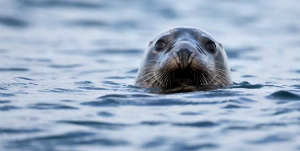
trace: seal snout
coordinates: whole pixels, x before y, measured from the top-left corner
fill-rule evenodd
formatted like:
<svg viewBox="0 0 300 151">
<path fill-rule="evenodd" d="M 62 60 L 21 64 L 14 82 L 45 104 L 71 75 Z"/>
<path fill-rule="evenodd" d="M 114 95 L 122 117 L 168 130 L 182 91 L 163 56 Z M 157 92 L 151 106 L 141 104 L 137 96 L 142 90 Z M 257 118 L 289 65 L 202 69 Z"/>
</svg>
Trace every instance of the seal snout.
<svg viewBox="0 0 300 151">
<path fill-rule="evenodd" d="M 182 48 L 177 51 L 175 51 L 176 55 L 175 58 L 176 56 L 176 61 L 179 67 L 183 69 L 187 68 L 191 63 L 191 59 L 192 61 L 191 57 L 193 53 L 194 52 L 187 48 Z"/>
</svg>

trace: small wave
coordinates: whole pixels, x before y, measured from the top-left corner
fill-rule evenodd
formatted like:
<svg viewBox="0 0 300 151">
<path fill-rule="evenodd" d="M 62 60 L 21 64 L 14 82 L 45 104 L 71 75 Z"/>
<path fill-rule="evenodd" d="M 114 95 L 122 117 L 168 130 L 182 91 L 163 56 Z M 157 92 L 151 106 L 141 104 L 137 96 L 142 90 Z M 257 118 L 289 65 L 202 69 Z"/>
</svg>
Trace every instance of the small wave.
<svg viewBox="0 0 300 151">
<path fill-rule="evenodd" d="M 91 90 L 107 90 L 109 89 L 98 87 L 90 86 L 87 86 L 83 87 L 78 87 L 78 89 Z"/>
<path fill-rule="evenodd" d="M 4 106 L 0 106 L 0 111 L 8 111 L 12 110 L 21 109 L 20 107 L 10 105 L 6 105 Z"/>
<path fill-rule="evenodd" d="M 15 59 L 22 60 L 29 62 L 44 62 L 47 63 L 52 61 L 50 59 L 42 58 L 26 58 L 20 57 L 22 58 L 17 58 Z"/>
<path fill-rule="evenodd" d="M 116 130 L 123 128 L 127 126 L 128 126 L 130 125 L 115 123 L 102 122 L 96 121 L 58 121 L 58 123 L 72 124 L 75 125 L 90 127 L 98 129 Z"/>
<path fill-rule="evenodd" d="M 75 107 L 59 104 L 47 103 L 37 103 L 33 105 L 31 105 L 27 108 L 35 109 L 44 110 L 52 109 L 59 110 L 69 110 L 80 109 Z"/>
<path fill-rule="evenodd" d="M 229 59 L 235 59 L 240 58 L 242 54 L 249 52 L 251 52 L 256 50 L 258 49 L 252 46 L 244 46 L 246 47 L 238 48 L 230 48 L 226 49 L 226 53 Z"/>
<path fill-rule="evenodd" d="M 32 7 L 42 7 L 46 8 L 57 7 L 62 7 L 75 8 L 79 8 L 84 9 L 82 8 L 89 9 L 98 9 L 104 7 L 104 5 L 99 3 L 91 3 L 83 1 L 73 0 L 75 1 L 65 0 L 47 0 L 43 1 L 29 0 L 21 0 L 17 2 L 19 2 L 25 6 Z"/>
<path fill-rule="evenodd" d="M 134 69 L 129 71 L 126 73 L 132 74 L 136 74 L 138 71 L 138 69 Z"/>
<path fill-rule="evenodd" d="M 107 26 L 107 23 L 103 22 L 104 21 L 94 20 L 78 20 L 74 21 L 70 21 L 66 23 L 67 26 L 76 27 L 85 27 L 83 28 L 90 27 L 100 27 Z"/>
<path fill-rule="evenodd" d="M 226 105 L 226 106 L 222 108 L 225 109 L 236 109 L 245 108 L 249 108 L 249 107 L 237 105 L 232 104 L 228 104 L 230 105 Z"/>
<path fill-rule="evenodd" d="M 238 88 L 253 89 L 259 89 L 265 86 L 266 85 L 257 84 L 253 84 L 255 85 L 248 83 L 250 82 L 244 81 L 242 82 L 237 84 L 237 83 L 231 86 L 230 88 Z M 269 86 L 268 84 L 267 86 Z"/>
<path fill-rule="evenodd" d="M 99 54 L 119 54 L 126 55 L 133 54 L 135 55 L 143 52 L 142 50 L 138 49 L 103 49 L 99 50 L 95 50 L 90 53 L 90 55 L 94 55 L 92 56 Z"/>
<path fill-rule="evenodd" d="M 282 91 L 278 91 L 273 93 L 266 97 L 270 99 L 283 100 L 289 101 L 290 100 L 300 101 L 300 95 L 287 91 L 281 90 Z"/>
<path fill-rule="evenodd" d="M 250 125 L 252 124 L 245 125 L 241 125 L 229 126 L 223 129 L 224 132 L 229 131 L 243 131 L 247 130 L 251 131 L 256 130 L 265 130 L 276 127 L 284 127 L 288 124 L 282 123 L 260 123 L 262 124 Z"/>
<path fill-rule="evenodd" d="M 49 67 L 58 69 L 71 68 L 75 68 L 80 66 L 82 66 L 78 64 L 68 65 L 58 65 L 52 64 L 54 65 L 49 65 Z"/>
<path fill-rule="evenodd" d="M 232 99 L 223 101 L 222 103 L 231 103 L 240 105 L 241 104 L 245 104 L 257 102 L 257 101 L 247 98 L 243 97 L 241 97 L 237 99 Z"/>
<path fill-rule="evenodd" d="M 255 78 L 257 76 L 251 75 L 244 75 L 241 77 L 248 78 Z"/>
<path fill-rule="evenodd" d="M 165 106 L 184 105 L 190 105 L 211 104 L 215 104 L 217 103 L 213 101 L 211 102 L 200 102 L 186 101 L 179 99 L 173 99 L 159 98 L 153 99 L 141 98 L 141 100 L 137 100 L 133 98 L 125 98 L 112 97 L 108 98 L 104 98 L 94 101 L 84 102 L 80 104 L 94 107 L 110 107 L 125 106 L 129 105 L 134 106 Z"/>
<path fill-rule="evenodd" d="M 279 108 L 281 109 L 277 109 L 272 115 L 271 113 L 272 116 L 275 115 L 273 116 L 280 115 L 288 113 L 295 111 L 294 109 L 283 108 Z"/>
<path fill-rule="evenodd" d="M 297 88 L 295 89 L 300 89 L 300 85 L 293 85 L 292 87 Z"/>
<path fill-rule="evenodd" d="M 194 144 L 193 145 L 180 142 L 176 143 L 175 143 L 173 147 L 172 151 L 195 151 L 199 150 L 212 149 L 217 149 L 219 146 L 215 144 L 211 143 Z"/>
<path fill-rule="evenodd" d="M 0 93 L 0 97 L 12 97 L 16 95 L 12 93 Z"/>
<path fill-rule="evenodd" d="M 180 113 L 180 115 L 191 116 L 203 115 L 202 114 L 204 113 L 194 112 L 184 112 Z"/>
<path fill-rule="evenodd" d="M 157 137 L 159 138 L 155 138 L 151 141 L 147 142 L 142 145 L 142 149 L 143 148 L 147 149 L 154 148 L 164 145 L 167 141 L 169 139 L 167 139 L 163 137 Z"/>
<path fill-rule="evenodd" d="M 225 90 L 214 90 L 216 91 L 200 92 L 192 93 L 192 95 L 185 97 L 188 98 L 216 98 L 221 97 L 219 98 L 230 97 L 245 96 L 249 96 L 249 94 L 243 94 L 242 91 Z"/>
<path fill-rule="evenodd" d="M 4 87 L 0 87 L 0 90 L 10 90 Z"/>
<path fill-rule="evenodd" d="M 0 72 L 22 72 L 29 71 L 29 69 L 23 68 L 0 68 Z"/>
<path fill-rule="evenodd" d="M 121 84 L 111 81 L 104 81 L 101 83 L 110 85 L 114 86 L 121 85 Z"/>
<path fill-rule="evenodd" d="M 114 76 L 105 78 L 106 79 L 132 79 L 136 77 L 133 76 Z"/>
<path fill-rule="evenodd" d="M 166 124 L 166 122 L 154 121 L 144 121 L 139 124 L 144 125 L 155 126 L 159 125 Z"/>
<path fill-rule="evenodd" d="M 225 103 L 237 104 L 236 109 L 239 104 L 243 104 L 257 102 L 247 98 L 241 97 L 239 99 L 233 100 L 222 100 L 217 101 L 211 100 L 207 101 L 208 96 L 211 97 L 225 97 L 229 95 L 230 96 L 236 96 L 236 94 L 232 92 L 228 94 L 217 93 L 215 94 L 209 94 L 212 92 L 210 92 L 206 94 L 201 93 L 200 94 L 194 92 L 192 96 L 187 96 L 185 97 L 192 98 L 197 98 L 197 100 L 193 101 L 187 101 L 186 99 L 178 98 L 166 98 L 165 96 L 161 96 L 152 94 L 112 94 L 106 95 L 99 97 L 95 100 L 92 101 L 82 102 L 81 105 L 85 105 L 95 107 L 113 107 L 130 105 L 131 106 L 158 106 L 189 105 L 209 105 Z M 245 108 L 248 106 L 244 105 L 240 105 L 239 107 L 241 108 Z M 201 102 L 199 99 L 200 97 L 204 99 Z M 227 108 L 234 107 L 232 106 L 227 106 Z M 199 96 L 201 94 L 199 98 Z"/>
<path fill-rule="evenodd" d="M 86 86 L 93 84 L 91 81 L 81 81 L 77 82 L 74 82 L 75 85 Z"/>
<path fill-rule="evenodd" d="M 213 127 L 219 125 L 219 124 L 213 122 L 207 121 L 198 121 L 200 122 L 185 123 L 177 123 L 171 124 L 175 126 L 191 127 L 203 128 L 206 127 Z"/>
<path fill-rule="evenodd" d="M 34 80 L 29 78 L 23 77 L 16 77 L 18 78 L 14 78 L 17 79 L 25 80 L 29 81 L 33 81 Z"/>
<path fill-rule="evenodd" d="M 43 131 L 40 129 L 24 129 L 20 128 L 16 129 L 8 128 L 0 128 L 0 135 L 5 134 L 16 134 L 31 133 L 35 133 Z"/>
<path fill-rule="evenodd" d="M 57 88 L 53 88 L 55 89 L 50 89 L 40 90 L 40 92 L 49 92 L 62 93 L 66 93 L 81 92 L 85 92 L 80 90 L 75 89 L 71 89 Z"/>
<path fill-rule="evenodd" d="M 112 146 L 122 146 L 130 144 L 129 142 L 122 140 L 107 138 L 100 136 L 96 135 L 96 133 L 84 132 L 79 131 L 77 132 L 72 132 L 61 134 L 38 137 L 37 137 L 26 139 L 7 142 L 5 146 L 8 148 L 12 149 L 23 150 L 58 150 L 62 146 L 67 147 L 81 145 L 91 145 Z"/>
<path fill-rule="evenodd" d="M 92 74 L 99 73 L 108 72 L 111 70 L 90 70 L 88 71 L 83 71 L 79 73 L 79 75 L 83 75 Z"/>
<path fill-rule="evenodd" d="M 103 112 L 98 112 L 100 113 L 96 114 L 102 117 L 111 117 L 115 116 L 115 115 L 109 112 L 101 111 Z"/>
<path fill-rule="evenodd" d="M 19 28 L 23 28 L 28 26 L 29 25 L 26 21 L 19 19 L 11 17 L 8 17 L 0 16 L 0 24 L 4 25 L 5 26 Z"/>
<path fill-rule="evenodd" d="M 255 128 L 247 126 L 228 126 L 230 127 L 226 127 L 223 131 L 227 131 L 225 132 L 230 131 L 242 131 L 251 130 L 255 130 Z"/>
<path fill-rule="evenodd" d="M 267 136 L 261 139 L 252 141 L 249 141 L 249 143 L 258 144 L 264 144 L 275 143 L 282 142 L 286 142 L 291 140 L 290 136 L 286 136 L 278 134 L 279 135 L 273 135 Z"/>
<path fill-rule="evenodd" d="M 7 104 L 12 102 L 8 100 L 0 100 L 0 104 Z"/>
</svg>

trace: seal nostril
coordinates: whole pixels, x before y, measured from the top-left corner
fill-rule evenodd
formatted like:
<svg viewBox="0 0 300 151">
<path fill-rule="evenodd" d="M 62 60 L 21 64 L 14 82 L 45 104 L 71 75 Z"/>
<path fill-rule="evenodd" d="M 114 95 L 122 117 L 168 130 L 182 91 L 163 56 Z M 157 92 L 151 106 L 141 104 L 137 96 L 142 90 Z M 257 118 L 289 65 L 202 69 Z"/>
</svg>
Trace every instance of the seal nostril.
<svg viewBox="0 0 300 151">
<path fill-rule="evenodd" d="M 191 50 L 187 49 L 181 49 L 176 52 L 178 57 L 180 61 L 184 62 L 188 62 L 190 57 L 193 52 Z"/>
<path fill-rule="evenodd" d="M 183 69 L 187 68 L 190 64 L 191 62 L 191 58 L 190 60 L 191 55 L 193 52 L 191 50 L 187 49 L 178 49 L 180 50 L 176 51 L 177 57 L 178 62 L 177 62 L 179 67 Z"/>
</svg>

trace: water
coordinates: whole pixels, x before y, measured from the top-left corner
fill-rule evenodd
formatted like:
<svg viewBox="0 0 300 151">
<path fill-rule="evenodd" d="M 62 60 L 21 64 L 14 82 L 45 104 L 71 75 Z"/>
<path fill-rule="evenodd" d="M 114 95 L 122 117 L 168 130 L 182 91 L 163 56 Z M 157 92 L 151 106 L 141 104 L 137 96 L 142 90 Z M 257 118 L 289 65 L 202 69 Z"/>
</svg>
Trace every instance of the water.
<svg viewBox="0 0 300 151">
<path fill-rule="evenodd" d="M 1 0 L 0 7 L 0 151 L 92 151 L 96 150 L 125 151 L 157 150 L 168 151 L 196 150 L 257 151 L 275 150 L 294 151 L 300 150 L 300 38 L 300 6 L 298 0 L 275 0 L 253 1 L 239 0 L 223 1 L 219 0 L 205 1 L 192 0 L 183 2 L 163 0 L 141 1 L 129 0 L 99 1 L 47 0 L 43 1 L 33 0 Z M 221 89 L 213 91 L 163 95 L 152 94 L 132 86 L 139 66 L 144 49 L 153 38 L 161 32 L 174 26 L 193 26 L 205 29 L 217 38 L 225 46 L 234 78 L 235 84 L 228 89 Z"/>
</svg>

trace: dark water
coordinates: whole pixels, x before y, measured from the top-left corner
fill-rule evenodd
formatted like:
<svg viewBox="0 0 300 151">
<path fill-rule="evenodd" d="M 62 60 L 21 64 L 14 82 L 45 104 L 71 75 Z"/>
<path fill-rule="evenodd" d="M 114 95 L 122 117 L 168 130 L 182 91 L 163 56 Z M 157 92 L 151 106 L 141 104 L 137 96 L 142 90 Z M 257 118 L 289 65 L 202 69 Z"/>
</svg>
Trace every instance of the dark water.
<svg viewBox="0 0 300 151">
<path fill-rule="evenodd" d="M 187 1 L 160 0 L 148 1 L 129 0 L 99 1 L 49 0 L 0 0 L 0 151 L 97 151 L 101 150 L 122 151 L 160 150 L 165 151 L 201 150 L 240 151 L 300 151 L 300 6 L 298 0 L 272 0 L 256 1 L 236 0 L 224 1 L 220 0 L 204 1 L 195 0 Z M 205 92 L 163 95 L 150 94 L 132 86 L 140 63 L 143 51 L 149 41 L 162 31 L 175 26 L 184 26 L 202 27 L 216 37 L 224 46 L 227 52 L 235 83 L 231 88 Z"/>
</svg>

